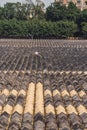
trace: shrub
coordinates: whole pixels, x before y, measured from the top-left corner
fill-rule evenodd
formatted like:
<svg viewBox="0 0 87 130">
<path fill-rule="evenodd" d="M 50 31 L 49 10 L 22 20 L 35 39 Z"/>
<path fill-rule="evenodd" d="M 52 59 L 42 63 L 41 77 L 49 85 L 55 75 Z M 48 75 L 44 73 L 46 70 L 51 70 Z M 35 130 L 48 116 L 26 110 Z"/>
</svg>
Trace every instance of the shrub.
<svg viewBox="0 0 87 130">
<path fill-rule="evenodd" d="M 87 22 L 83 22 L 82 24 L 81 22 L 81 28 L 83 37 L 87 39 Z"/>
<path fill-rule="evenodd" d="M 74 34 L 75 34 L 77 30 L 77 25 L 73 22 L 66 21 L 52 22 L 48 21 L 50 22 L 48 22 L 44 20 L 37 20 L 37 19 L 29 21 L 18 21 L 14 19 L 12 20 L 5 20 L 0 21 L 0 37 L 5 38 L 30 38 L 28 37 L 33 36 L 33 38 L 66 38 L 70 36 L 74 36 Z"/>
</svg>

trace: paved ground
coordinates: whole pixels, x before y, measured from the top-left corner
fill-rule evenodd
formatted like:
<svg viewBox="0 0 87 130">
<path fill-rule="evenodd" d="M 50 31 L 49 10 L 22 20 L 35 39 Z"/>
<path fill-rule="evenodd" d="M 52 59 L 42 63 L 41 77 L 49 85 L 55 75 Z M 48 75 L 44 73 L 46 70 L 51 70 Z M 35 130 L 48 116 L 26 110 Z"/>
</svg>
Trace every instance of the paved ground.
<svg viewBox="0 0 87 130">
<path fill-rule="evenodd" d="M 6 40 L 0 40 L 0 130 L 86 130 L 87 128 L 87 41 L 69 41 L 61 40 L 63 41 L 57 40 L 10 40 L 4 39 Z"/>
</svg>

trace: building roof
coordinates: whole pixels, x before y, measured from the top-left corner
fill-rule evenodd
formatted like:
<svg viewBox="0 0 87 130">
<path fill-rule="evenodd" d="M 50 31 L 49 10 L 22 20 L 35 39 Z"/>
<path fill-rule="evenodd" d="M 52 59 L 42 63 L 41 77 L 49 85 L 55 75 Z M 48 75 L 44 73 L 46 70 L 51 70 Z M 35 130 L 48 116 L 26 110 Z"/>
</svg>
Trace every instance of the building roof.
<svg viewBox="0 0 87 130">
<path fill-rule="evenodd" d="M 0 40 L 0 62 L 1 60 L 0 67 L 0 130 L 46 130 L 83 130 L 87 130 L 87 72 L 86 67 L 82 68 L 81 60 L 82 57 L 86 58 L 87 46 L 87 41 L 84 41 L 84 45 L 82 41 L 74 41 L 43 40 Z M 63 63 L 62 52 L 67 50 L 67 55 L 63 56 L 70 59 L 68 54 L 72 55 L 73 64 L 75 68 L 74 70 L 67 70 L 67 64 L 64 70 L 60 70 L 56 65 L 56 70 L 54 67 L 49 67 L 48 63 L 53 66 L 55 66 L 50 58 L 55 54 L 55 63 L 57 59 Z M 77 71 L 74 63 L 77 62 L 73 60 L 76 56 L 80 60 Z M 65 63 L 71 65 L 72 62 L 67 60 Z M 75 54 L 71 53 L 74 48 L 76 52 Z M 61 66 L 63 64 L 57 63 L 57 65 Z M 55 47 L 55 52 L 53 51 Z M 73 59 L 73 55 L 75 56 Z M 25 58 L 29 56 L 29 58 Z M 61 55 L 61 59 L 59 58 Z M 49 50 L 50 47 L 50 52 Z M 82 61 L 83 63 L 83 58 Z M 86 66 L 86 61 L 85 66 Z"/>
<path fill-rule="evenodd" d="M 13 71 L 3 72 L 3 70 L 0 74 L 0 125 L 0 129 L 3 130 L 7 128 L 9 130 L 14 130 L 12 129 L 19 130 L 19 129 L 26 130 L 34 129 L 37 130 L 45 130 L 45 129 L 49 130 L 51 129 L 56 130 L 61 129 L 61 130 L 65 129 L 69 130 L 74 129 L 78 130 L 87 128 L 87 74 L 83 73 L 75 73 L 69 72 L 71 73 L 62 72 L 64 73 L 56 72 L 48 73 L 46 72 L 42 74 L 42 72 L 31 72 L 33 73 L 26 72 L 26 73 L 19 71 L 15 72 L 17 71 L 11 72 Z"/>
</svg>

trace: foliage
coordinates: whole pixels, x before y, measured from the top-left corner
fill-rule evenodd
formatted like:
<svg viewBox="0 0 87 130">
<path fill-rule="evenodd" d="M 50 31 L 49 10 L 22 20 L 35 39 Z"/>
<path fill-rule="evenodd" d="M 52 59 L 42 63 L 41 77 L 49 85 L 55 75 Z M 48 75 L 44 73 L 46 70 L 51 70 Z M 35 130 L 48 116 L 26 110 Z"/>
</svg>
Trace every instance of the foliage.
<svg viewBox="0 0 87 130">
<path fill-rule="evenodd" d="M 46 19 L 49 20 L 53 21 L 66 20 L 67 9 L 66 6 L 62 5 L 60 5 L 62 4 L 58 2 L 54 2 L 53 4 L 49 6 L 46 10 Z"/>
<path fill-rule="evenodd" d="M 77 30 L 77 25 L 73 22 L 64 21 L 56 22 L 48 22 L 44 20 L 40 20 L 36 19 L 38 20 L 24 21 L 18 21 L 15 19 L 11 20 L 1 20 L 0 23 L 0 36 L 4 38 L 30 38 L 30 36 L 33 36 L 35 38 L 67 38 L 69 36 L 73 36 L 74 34 Z"/>
<path fill-rule="evenodd" d="M 67 8 L 66 6 L 61 4 L 62 3 L 56 2 L 54 3 L 47 8 L 46 11 L 46 19 L 49 20 L 53 21 L 66 20 L 77 22 L 75 21 L 78 19 L 80 12 L 80 11 L 76 6 L 74 3 L 70 2 Z"/>
<path fill-rule="evenodd" d="M 87 22 L 85 22 L 81 23 L 82 30 L 81 28 L 83 36 L 83 37 L 87 39 Z"/>
<path fill-rule="evenodd" d="M 87 22 L 87 9 L 86 9 L 82 11 L 80 17 L 79 16 L 79 20 L 80 24 L 82 22 Z"/>
<path fill-rule="evenodd" d="M 39 0 L 36 0 L 36 4 L 35 4 L 31 1 L 30 0 L 26 0 L 26 3 L 21 4 L 20 2 L 14 3 L 7 3 L 3 6 L 5 7 L 0 7 L 0 19 L 7 19 L 7 20 L 15 18 L 15 19 L 20 20 L 29 20 L 30 19 L 30 15 L 32 15 L 32 18 L 36 18 L 43 19 L 44 18 L 44 14 L 43 10 L 45 5 L 44 4 L 44 3 Z"/>
<path fill-rule="evenodd" d="M 67 15 L 67 19 L 75 22 L 79 19 L 78 18 L 81 14 L 81 10 L 77 8 L 75 4 L 72 2 L 70 2 L 67 9 L 68 11 Z"/>
<path fill-rule="evenodd" d="M 64 5 L 58 2 L 55 2 L 51 4 L 51 5 L 47 7 L 46 12 L 43 10 L 45 6 L 43 2 L 40 1 L 42 0 L 36 0 L 35 4 L 34 2 L 33 4 L 32 0 L 26 0 L 26 2 L 22 4 L 20 2 L 14 3 L 7 3 L 3 6 L 5 7 L 0 7 L 0 37 L 7 38 L 29 38 L 33 36 L 35 38 L 66 38 L 71 36 L 75 36 L 79 37 L 79 36 L 83 37 L 87 37 L 87 9 L 86 9 L 82 11 L 77 8 L 76 5 L 71 2 L 69 4 L 67 7 Z"/>
</svg>

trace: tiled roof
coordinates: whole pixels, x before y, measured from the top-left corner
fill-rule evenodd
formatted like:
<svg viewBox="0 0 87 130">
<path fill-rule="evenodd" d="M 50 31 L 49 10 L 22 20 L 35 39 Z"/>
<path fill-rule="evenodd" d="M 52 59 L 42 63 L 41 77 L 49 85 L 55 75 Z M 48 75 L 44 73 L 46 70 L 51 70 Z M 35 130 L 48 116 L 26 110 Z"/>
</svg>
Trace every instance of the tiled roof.
<svg viewBox="0 0 87 130">
<path fill-rule="evenodd" d="M 5 129 L 12 130 L 34 130 L 32 129 L 39 130 L 59 130 L 57 129 L 66 130 L 82 130 L 87 128 L 87 75 L 83 73 L 80 74 L 76 73 L 74 74 L 70 72 L 71 73 L 66 74 L 65 72 L 61 74 L 62 73 L 56 72 L 49 73 L 45 72 L 46 73 L 38 72 L 31 72 L 33 73 L 25 72 L 25 73 L 20 71 L 18 72 L 14 71 L 13 73 L 12 71 L 4 72 L 2 71 L 0 74 L 0 130 L 7 130 Z"/>
<path fill-rule="evenodd" d="M 76 41 L 58 40 L 0 40 L 0 70 L 27 70 L 31 71 L 31 69 L 34 70 L 40 71 L 44 70 L 53 71 L 74 71 L 86 71 L 87 69 L 87 41 Z"/>
<path fill-rule="evenodd" d="M 42 41 L 37 44 L 37 41 L 35 44 L 30 41 L 27 43 L 19 43 L 19 48 L 17 43 L 11 44 L 5 41 L 4 40 L 3 47 L 0 43 L 0 70 L 1 68 L 0 75 L 0 130 L 86 130 L 87 128 L 87 81 L 86 60 L 84 64 L 85 68 L 81 67 L 84 60 L 83 58 L 81 62 L 80 56 L 86 58 L 86 42 L 83 46 L 82 43 L 78 43 L 78 45 L 73 46 L 73 42 L 70 46 L 67 42 L 68 47 L 67 48 L 63 42 L 63 47 L 60 47 L 57 41 L 54 40 L 55 43 L 51 41 Z M 67 64 L 71 65 L 73 59 L 73 65 L 75 67 L 73 71 L 67 69 Z M 64 70 L 58 69 L 58 65 L 61 66 L 63 61 L 65 61 L 65 66 Z M 68 53 L 64 54 L 70 59 L 64 60 L 64 59 L 62 50 Z M 80 67 L 79 65 L 75 66 L 74 64 L 76 60 L 77 64 L 79 61 Z M 76 49 L 74 56 L 72 54 Z M 72 60 L 70 61 L 71 54 L 72 56 Z M 74 62 L 74 58 L 77 58 L 77 62 L 76 59 Z M 70 58 L 69 53 L 71 49 Z M 51 42 L 53 45 L 51 47 Z M 17 44 L 16 48 L 14 46 Z M 51 67 L 49 68 L 49 63 Z M 26 45 L 26 47 L 23 46 Z M 58 61 L 59 58 L 59 63 Z"/>
</svg>

